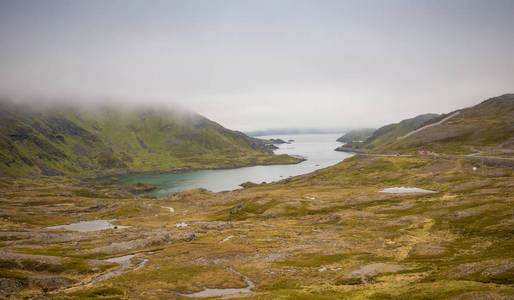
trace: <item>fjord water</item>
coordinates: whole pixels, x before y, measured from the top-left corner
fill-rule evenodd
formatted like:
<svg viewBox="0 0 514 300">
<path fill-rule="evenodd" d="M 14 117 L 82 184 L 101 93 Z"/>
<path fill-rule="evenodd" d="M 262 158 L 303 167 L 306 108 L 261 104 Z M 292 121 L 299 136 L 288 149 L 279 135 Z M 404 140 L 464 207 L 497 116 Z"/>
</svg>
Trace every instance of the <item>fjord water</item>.
<svg viewBox="0 0 514 300">
<path fill-rule="evenodd" d="M 277 181 L 288 177 L 303 174 L 335 164 L 353 155 L 350 153 L 333 151 L 342 144 L 336 141 L 340 134 L 302 134 L 298 135 L 282 135 L 264 136 L 258 137 L 264 139 L 279 138 L 285 141 L 294 140 L 291 144 L 278 144 L 279 149 L 275 150 L 276 154 L 285 154 L 301 156 L 308 160 L 298 164 L 288 165 L 256 166 L 231 169 L 203 170 L 189 171 L 177 173 L 153 174 L 132 174 L 118 177 L 120 184 L 130 184 L 138 182 L 151 183 L 157 187 L 153 194 L 160 197 L 173 193 L 194 188 L 204 188 L 216 192 L 240 188 L 241 183 L 249 181 L 256 183 Z"/>
</svg>

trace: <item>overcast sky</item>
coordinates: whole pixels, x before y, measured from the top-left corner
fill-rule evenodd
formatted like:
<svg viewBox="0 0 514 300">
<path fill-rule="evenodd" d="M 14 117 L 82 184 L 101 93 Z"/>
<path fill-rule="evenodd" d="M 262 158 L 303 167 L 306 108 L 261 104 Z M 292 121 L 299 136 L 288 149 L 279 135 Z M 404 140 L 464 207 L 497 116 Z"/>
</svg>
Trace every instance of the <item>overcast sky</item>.
<svg viewBox="0 0 514 300">
<path fill-rule="evenodd" d="M 180 105 L 198 112 L 232 129 L 251 130 L 274 128 L 338 128 L 379 126 L 427 112 L 446 112 L 474 104 L 491 97 L 514 91 L 514 1 L 400 0 L 382 1 L 261 1 L 228 0 L 218 1 L 132 1 L 124 0 L 46 1 L 0 0 L 0 94 L 13 98 L 56 98 L 82 102 L 115 99 L 129 103 L 149 103 L 172 106 Z"/>
</svg>

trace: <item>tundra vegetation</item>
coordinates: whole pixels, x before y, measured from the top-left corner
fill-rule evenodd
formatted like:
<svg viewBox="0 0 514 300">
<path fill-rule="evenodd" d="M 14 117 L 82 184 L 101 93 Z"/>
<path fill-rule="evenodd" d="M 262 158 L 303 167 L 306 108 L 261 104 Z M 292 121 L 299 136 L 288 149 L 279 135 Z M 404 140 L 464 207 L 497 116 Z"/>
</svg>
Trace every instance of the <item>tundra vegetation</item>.
<svg viewBox="0 0 514 300">
<path fill-rule="evenodd" d="M 249 280 L 256 286 L 252 290 L 226 296 L 248 299 L 511 299 L 514 294 L 514 171 L 509 159 L 483 163 L 468 156 L 430 155 L 413 157 L 357 155 L 333 166 L 273 183 L 249 184 L 238 190 L 216 193 L 201 189 L 186 191 L 159 198 L 136 192 L 152 188 L 144 185 L 127 186 L 66 176 L 0 177 L 0 290 L 3 296 L 81 299 L 100 298 L 188 299 L 186 295 L 207 289 L 246 288 Z M 88 220 L 110 220 L 114 224 L 129 227 L 87 232 L 51 230 L 46 227 Z M 381 193 L 383 189 L 400 186 L 416 187 L 436 192 L 399 194 Z M 123 264 L 106 260 L 127 255 L 135 255 L 120 273 L 93 282 L 99 276 L 119 269 Z M 498 137 L 502 149 L 506 142 Z"/>
<path fill-rule="evenodd" d="M 0 175 L 17 176 L 49 176 L 64 175 L 84 177 L 93 177 L 134 172 L 147 172 L 180 171 L 191 169 L 225 168 L 255 165 L 284 164 L 299 163 L 301 159 L 285 155 L 272 155 L 273 146 L 260 139 L 252 138 L 240 132 L 229 130 L 216 123 L 201 116 L 187 111 L 128 107 L 121 107 L 113 105 L 93 108 L 87 107 L 56 105 L 43 106 L 13 103 L 2 101 L 0 107 Z"/>
</svg>

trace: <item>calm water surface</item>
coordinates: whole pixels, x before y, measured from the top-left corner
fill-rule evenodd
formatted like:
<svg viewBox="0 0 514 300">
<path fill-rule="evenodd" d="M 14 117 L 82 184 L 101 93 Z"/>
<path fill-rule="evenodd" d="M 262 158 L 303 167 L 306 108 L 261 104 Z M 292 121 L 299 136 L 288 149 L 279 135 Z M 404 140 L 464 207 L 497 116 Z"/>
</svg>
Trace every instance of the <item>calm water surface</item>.
<svg viewBox="0 0 514 300">
<path fill-rule="evenodd" d="M 178 173 L 154 174 L 132 174 L 118 177 L 121 184 L 130 184 L 138 182 L 150 183 L 158 187 L 152 192 L 158 197 L 181 191 L 196 188 L 204 188 L 216 192 L 241 188 L 239 184 L 249 181 L 257 183 L 266 182 L 271 182 L 306 173 L 335 164 L 353 155 L 349 153 L 333 151 L 341 144 L 335 141 L 341 134 L 319 134 L 309 135 L 303 134 L 301 135 L 284 135 L 264 136 L 258 138 L 279 138 L 286 141 L 291 139 L 296 140 L 290 144 L 276 145 L 280 148 L 275 150 L 275 154 L 283 154 L 298 155 L 308 159 L 301 163 L 293 165 L 256 166 L 232 169 L 214 170 L 205 170 L 189 171 Z"/>
</svg>

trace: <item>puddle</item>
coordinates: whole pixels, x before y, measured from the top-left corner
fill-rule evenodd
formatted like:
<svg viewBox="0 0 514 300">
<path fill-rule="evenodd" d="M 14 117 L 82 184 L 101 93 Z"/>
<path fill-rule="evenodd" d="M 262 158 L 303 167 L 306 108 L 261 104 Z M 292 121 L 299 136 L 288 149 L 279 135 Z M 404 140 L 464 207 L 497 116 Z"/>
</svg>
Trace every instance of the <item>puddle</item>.
<svg viewBox="0 0 514 300">
<path fill-rule="evenodd" d="M 95 220 L 93 221 L 83 221 L 76 223 L 48 227 L 45 229 L 52 229 L 50 230 L 59 229 L 63 229 L 73 231 L 88 232 L 92 231 L 96 231 L 110 229 L 119 229 L 128 228 L 132 226 L 128 226 L 114 225 L 109 222 L 114 220 Z"/>
<path fill-rule="evenodd" d="M 94 278 L 89 282 L 85 284 L 83 284 L 83 286 L 87 286 L 95 283 L 107 278 L 121 273 L 127 268 L 135 264 L 131 263 L 131 259 L 136 256 L 134 255 L 124 255 L 126 256 L 117 257 L 104 260 L 104 261 L 112 263 L 122 263 L 122 266 L 117 269 L 114 270 L 106 273 Z M 133 270 L 137 270 L 141 268 L 145 265 L 148 260 L 148 259 L 144 258 Z"/>
<path fill-rule="evenodd" d="M 379 191 L 382 193 L 436 193 L 435 191 L 427 190 L 419 188 L 413 187 L 395 187 L 391 188 L 387 188 L 383 190 Z"/>
<path fill-rule="evenodd" d="M 180 296 L 192 298 L 202 298 L 215 297 L 238 293 L 252 293 L 251 289 L 255 288 L 255 284 L 247 277 L 242 274 L 231 268 L 227 268 L 232 272 L 242 276 L 244 280 L 248 286 L 244 288 L 233 288 L 217 289 L 213 289 L 207 288 L 202 291 L 188 294 L 176 293 L 175 294 Z"/>
<path fill-rule="evenodd" d="M 143 267 L 145 267 L 143 266 L 147 263 L 148 259 L 144 258 L 142 262 L 138 264 L 138 266 L 133 270 L 137 270 Z"/>
<path fill-rule="evenodd" d="M 130 260 L 136 255 L 125 255 L 127 256 L 116 257 L 108 259 L 105 259 L 106 262 L 115 263 L 121 263 L 125 264 L 127 261 L 130 265 Z"/>
<path fill-rule="evenodd" d="M 186 227 L 189 225 L 187 223 L 183 222 L 179 223 L 178 224 L 177 222 L 176 227 Z"/>
<path fill-rule="evenodd" d="M 174 208 L 170 207 L 161 206 L 161 208 L 166 208 L 167 209 L 172 213 L 174 213 Z"/>
</svg>

